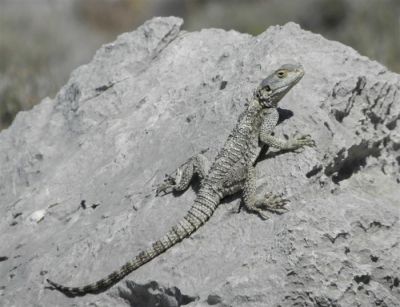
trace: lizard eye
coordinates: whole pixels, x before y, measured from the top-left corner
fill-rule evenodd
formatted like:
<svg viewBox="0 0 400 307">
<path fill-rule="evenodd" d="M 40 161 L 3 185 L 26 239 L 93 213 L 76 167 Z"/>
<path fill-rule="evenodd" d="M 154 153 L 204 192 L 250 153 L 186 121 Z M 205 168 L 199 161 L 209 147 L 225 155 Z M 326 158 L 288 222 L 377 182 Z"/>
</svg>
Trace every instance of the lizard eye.
<svg viewBox="0 0 400 307">
<path fill-rule="evenodd" d="M 280 78 L 286 77 L 287 73 L 285 70 L 280 70 L 277 72 L 277 76 Z"/>
</svg>

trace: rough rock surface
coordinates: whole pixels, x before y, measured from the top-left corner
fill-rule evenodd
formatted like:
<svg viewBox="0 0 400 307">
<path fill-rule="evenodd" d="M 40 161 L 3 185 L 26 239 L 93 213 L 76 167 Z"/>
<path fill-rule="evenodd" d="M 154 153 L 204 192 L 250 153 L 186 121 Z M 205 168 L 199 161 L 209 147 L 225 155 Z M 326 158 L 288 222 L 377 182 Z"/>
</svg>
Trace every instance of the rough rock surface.
<svg viewBox="0 0 400 307">
<path fill-rule="evenodd" d="M 190 33 L 179 30 L 183 20 L 172 18 L 154 18 L 133 32 L 121 35 L 116 41 L 100 48 L 91 63 L 75 70 L 70 79 L 54 99 L 46 99 L 31 111 L 19 113 L 12 126 L 0 134 L 0 306 L 346 306 L 400 306 L 400 175 L 400 107 L 399 76 L 348 47 L 302 30 L 295 23 L 273 27 L 256 37 L 231 31 L 211 29 Z M 154 197 L 154 185 L 188 157 L 205 148 L 211 158 L 222 145 L 249 97 L 262 78 L 284 62 L 302 62 L 307 74 L 280 104 L 285 119 L 277 128 L 277 135 L 311 134 L 318 146 L 299 153 L 268 153 L 257 165 L 259 191 L 281 192 L 291 199 L 289 212 L 266 221 L 245 212 L 237 213 L 239 198 L 234 196 L 222 204 L 208 223 L 192 236 L 144 266 L 104 293 L 72 298 L 46 288 L 45 278 L 49 277 L 61 283 L 75 286 L 94 281 L 122 265 L 160 236 L 183 216 L 195 197 L 193 188 L 179 196 Z"/>
</svg>

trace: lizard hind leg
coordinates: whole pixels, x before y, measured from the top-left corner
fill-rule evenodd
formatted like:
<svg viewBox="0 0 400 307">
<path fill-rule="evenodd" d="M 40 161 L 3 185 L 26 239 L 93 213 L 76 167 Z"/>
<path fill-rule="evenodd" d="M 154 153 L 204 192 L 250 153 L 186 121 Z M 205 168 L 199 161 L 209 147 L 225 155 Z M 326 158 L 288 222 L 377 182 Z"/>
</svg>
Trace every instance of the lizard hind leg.
<svg viewBox="0 0 400 307">
<path fill-rule="evenodd" d="M 201 153 L 199 153 L 189 159 L 174 171 L 173 175 L 167 175 L 165 179 L 162 183 L 157 186 L 156 191 L 156 195 L 159 195 L 161 193 L 167 194 L 173 192 L 178 192 L 185 191 L 189 186 L 196 174 L 201 181 L 206 175 L 209 171 L 210 163 L 206 157 Z"/>
<path fill-rule="evenodd" d="M 243 194 L 244 205 L 248 211 L 259 215 L 263 219 L 269 219 L 269 216 L 267 212 L 269 212 L 277 214 L 281 214 L 287 211 L 287 208 L 284 206 L 290 201 L 279 195 L 275 195 L 272 193 L 267 193 L 262 197 L 258 197 L 256 194 L 256 174 L 254 166 L 249 166 L 247 173 L 247 177 L 244 185 Z"/>
</svg>

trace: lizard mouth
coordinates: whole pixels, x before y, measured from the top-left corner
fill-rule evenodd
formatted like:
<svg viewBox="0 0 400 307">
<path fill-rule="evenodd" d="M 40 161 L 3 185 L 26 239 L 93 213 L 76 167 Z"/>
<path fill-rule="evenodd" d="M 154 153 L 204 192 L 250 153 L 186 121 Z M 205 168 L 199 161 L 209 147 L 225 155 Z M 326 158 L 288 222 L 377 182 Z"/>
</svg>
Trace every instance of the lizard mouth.
<svg viewBox="0 0 400 307">
<path fill-rule="evenodd" d="M 275 106 L 278 102 L 287 92 L 290 87 L 288 85 L 284 85 L 282 86 L 274 89 L 274 92 L 270 95 L 266 97 L 261 96 L 259 99 L 264 105 L 268 107 Z"/>
</svg>

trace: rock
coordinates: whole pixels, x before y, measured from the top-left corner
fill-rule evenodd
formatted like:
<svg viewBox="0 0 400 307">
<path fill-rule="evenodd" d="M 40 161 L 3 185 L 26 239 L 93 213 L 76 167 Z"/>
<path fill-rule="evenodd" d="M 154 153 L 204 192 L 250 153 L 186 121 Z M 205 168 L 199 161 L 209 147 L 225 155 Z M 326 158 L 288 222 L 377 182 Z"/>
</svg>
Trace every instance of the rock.
<svg viewBox="0 0 400 307">
<path fill-rule="evenodd" d="M 231 31 L 210 29 L 190 33 L 180 30 L 182 19 L 171 18 L 153 18 L 134 32 L 122 34 L 115 42 L 102 46 L 90 63 L 77 69 L 54 99 L 46 99 L 28 112 L 20 112 L 10 128 L 0 133 L 0 178 L 1 220 L 0 305 L 5 306 L 183 306 L 400 306 L 400 246 L 399 205 L 400 123 L 399 76 L 348 47 L 303 30 L 294 23 L 273 27 L 256 37 Z M 193 188 L 179 196 L 155 197 L 154 186 L 190 156 L 208 147 L 211 158 L 222 145 L 255 87 L 269 73 L 285 62 L 302 62 L 307 75 L 281 102 L 282 123 L 277 127 L 276 135 L 310 134 L 318 145 L 298 153 L 267 153 L 257 164 L 259 190 L 285 194 L 291 200 L 290 211 L 265 221 L 245 212 L 236 215 L 240 197 L 231 197 L 219 207 L 212 219 L 192 236 L 134 272 L 106 292 L 72 299 L 47 288 L 46 277 L 67 285 L 80 286 L 103 277 L 113 271 L 166 232 L 190 207 L 194 198 Z M 31 223 L 32 218 L 40 216 L 40 222 Z"/>
</svg>

